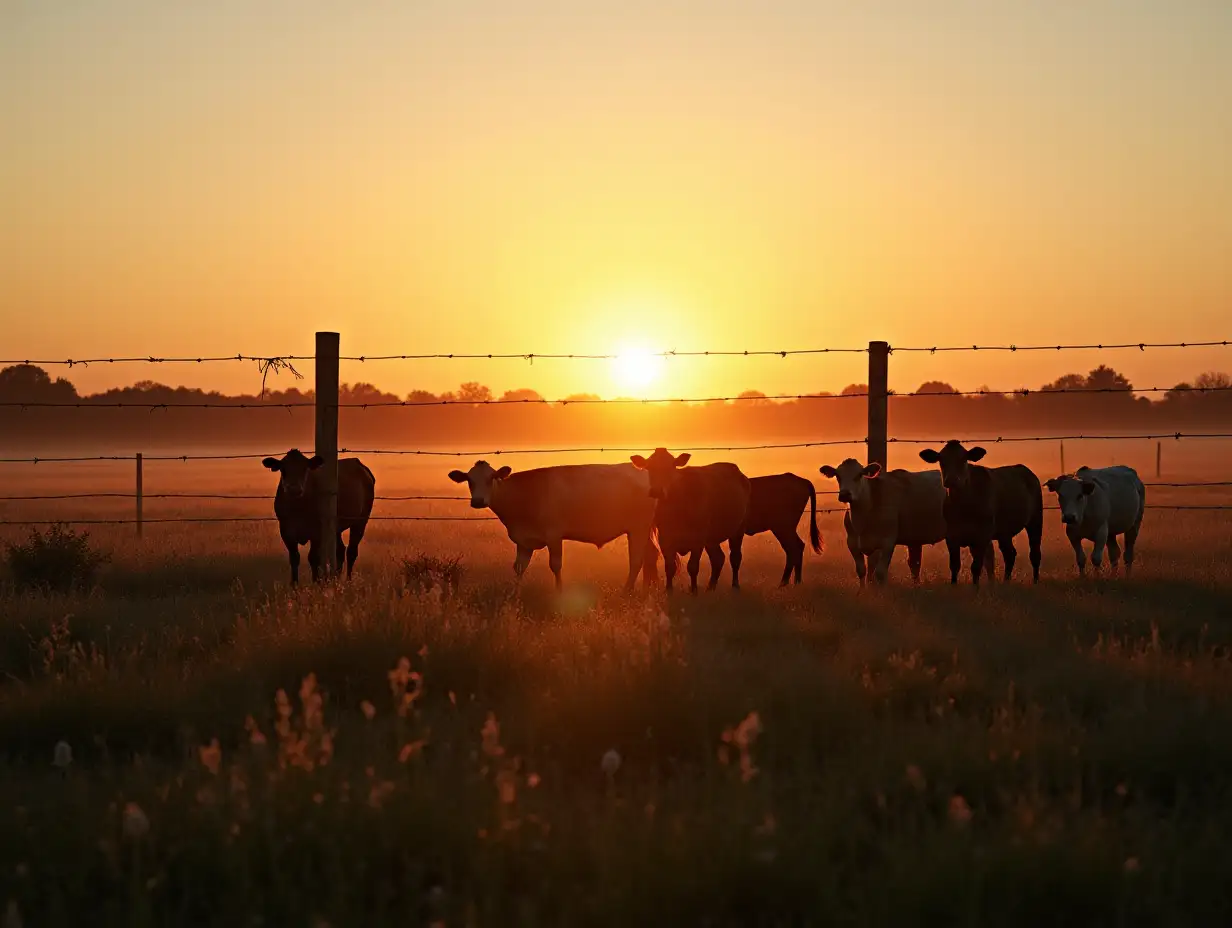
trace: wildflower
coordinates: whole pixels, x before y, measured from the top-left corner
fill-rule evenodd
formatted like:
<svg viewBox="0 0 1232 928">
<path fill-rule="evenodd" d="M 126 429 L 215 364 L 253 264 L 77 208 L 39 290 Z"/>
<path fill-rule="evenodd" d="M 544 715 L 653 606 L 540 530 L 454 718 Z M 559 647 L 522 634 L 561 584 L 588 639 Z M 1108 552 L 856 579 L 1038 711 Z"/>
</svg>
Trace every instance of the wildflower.
<svg viewBox="0 0 1232 928">
<path fill-rule="evenodd" d="M 971 809 L 965 799 L 960 795 L 956 794 L 950 798 L 948 813 L 951 822 L 960 827 L 966 826 L 970 821 L 973 814 Z"/>
<path fill-rule="evenodd" d="M 1115 792 L 1117 796 L 1122 798 L 1126 797 L 1128 793 L 1128 789 L 1125 783 L 1120 783 L 1115 787 Z"/>
<path fill-rule="evenodd" d="M 426 744 L 426 740 L 421 739 L 416 741 L 405 744 L 400 750 L 398 758 L 400 763 L 405 763 L 413 756 L 421 751 Z"/>
<path fill-rule="evenodd" d="M 609 749 L 603 756 L 601 760 L 601 770 L 609 779 L 613 778 L 621 767 L 622 761 L 621 755 L 614 749 Z"/>
<path fill-rule="evenodd" d="M 500 743 L 500 727 L 493 712 L 489 712 L 481 730 L 482 746 L 483 753 L 490 757 L 498 757 L 504 755 L 504 749 Z M 616 763 L 619 764 L 619 756 Z"/>
<path fill-rule="evenodd" d="M 60 741 L 54 746 L 53 757 L 53 766 L 65 770 L 71 765 L 73 760 L 71 747 L 66 741 Z"/>
<path fill-rule="evenodd" d="M 376 708 L 370 701 L 364 700 L 361 704 L 361 709 L 366 719 L 371 720 L 376 716 Z"/>
<path fill-rule="evenodd" d="M 1137 873 L 1140 869 L 1140 860 L 1136 857 L 1128 857 L 1124 863 L 1124 869 L 1126 873 Z"/>
<path fill-rule="evenodd" d="M 742 781 L 748 783 L 759 772 L 753 761 L 751 749 L 763 729 L 758 711 L 751 711 L 738 725 L 723 732 L 721 740 L 739 750 Z M 727 764 L 726 751 L 720 749 L 720 759 L 722 763 Z"/>
<path fill-rule="evenodd" d="M 249 733 L 249 738 L 250 744 L 256 747 L 264 747 L 268 741 L 251 715 L 246 718 L 245 728 Z"/>
<path fill-rule="evenodd" d="M 199 746 L 198 751 L 201 764 L 213 775 L 217 775 L 221 764 L 222 754 L 218 739 L 214 737 L 208 746 Z"/>
<path fill-rule="evenodd" d="M 926 786 L 926 780 L 920 768 L 914 764 L 909 764 L 906 768 L 905 773 L 907 781 L 912 787 L 918 791 L 923 791 Z"/>
<path fill-rule="evenodd" d="M 135 840 L 141 839 L 149 833 L 150 823 L 146 814 L 136 802 L 127 802 L 122 815 L 122 832 L 124 837 Z"/>
<path fill-rule="evenodd" d="M 541 782 L 541 778 L 539 774 L 531 772 L 527 778 L 527 786 L 532 789 L 537 788 Z"/>
</svg>

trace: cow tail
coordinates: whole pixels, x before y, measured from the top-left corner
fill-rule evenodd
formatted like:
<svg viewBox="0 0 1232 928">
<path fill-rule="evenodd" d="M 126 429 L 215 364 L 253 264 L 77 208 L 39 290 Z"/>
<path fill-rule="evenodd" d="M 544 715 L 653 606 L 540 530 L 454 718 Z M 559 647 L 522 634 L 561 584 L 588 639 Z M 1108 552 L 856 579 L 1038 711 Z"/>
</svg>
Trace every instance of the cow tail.
<svg viewBox="0 0 1232 928">
<path fill-rule="evenodd" d="M 822 537 L 817 524 L 817 502 L 816 491 L 811 481 L 809 481 L 810 517 L 809 537 L 811 546 L 815 553 L 821 554 L 823 550 L 823 544 Z"/>
</svg>

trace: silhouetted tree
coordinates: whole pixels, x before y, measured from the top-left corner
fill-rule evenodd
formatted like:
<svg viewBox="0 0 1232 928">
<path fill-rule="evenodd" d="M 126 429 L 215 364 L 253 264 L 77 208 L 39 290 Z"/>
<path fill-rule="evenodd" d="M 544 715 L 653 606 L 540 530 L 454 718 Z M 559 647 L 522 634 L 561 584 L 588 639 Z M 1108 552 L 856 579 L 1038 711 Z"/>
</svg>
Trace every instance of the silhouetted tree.
<svg viewBox="0 0 1232 928">
<path fill-rule="evenodd" d="M 954 394 L 958 392 L 957 389 L 948 383 L 940 381 L 927 381 L 919 386 L 915 392 L 919 394 Z"/>
<path fill-rule="evenodd" d="M 490 388 L 477 382 L 471 381 L 462 384 L 457 392 L 456 396 L 459 401 L 471 403 L 481 403 L 490 401 L 493 396 Z"/>
<path fill-rule="evenodd" d="M 21 364 L 8 367 L 0 371 L 0 400 L 11 402 L 71 402 L 78 399 L 78 394 L 72 383 L 63 378 L 57 378 L 53 381 L 46 371 L 35 365 Z"/>
<path fill-rule="evenodd" d="M 521 388 L 513 390 L 507 391 L 501 396 L 501 402 L 540 402 L 543 398 L 537 391 L 527 388 Z"/>
</svg>

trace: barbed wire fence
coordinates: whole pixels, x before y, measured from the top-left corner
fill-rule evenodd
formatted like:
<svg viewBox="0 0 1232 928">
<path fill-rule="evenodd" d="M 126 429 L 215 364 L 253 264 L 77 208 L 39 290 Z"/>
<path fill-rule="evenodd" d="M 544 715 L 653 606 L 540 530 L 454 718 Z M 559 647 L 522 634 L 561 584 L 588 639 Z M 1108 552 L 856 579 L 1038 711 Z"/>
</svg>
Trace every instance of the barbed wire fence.
<svg viewBox="0 0 1232 928">
<path fill-rule="evenodd" d="M 242 353 L 207 357 L 140 355 L 117 357 L 5 360 L 0 366 L 15 364 L 74 367 L 109 364 L 195 364 L 237 362 L 256 363 L 263 380 L 259 401 L 166 403 L 82 400 L 67 402 L 0 401 L 0 408 L 24 410 L 55 409 L 134 409 L 169 412 L 178 409 L 212 409 L 241 411 L 315 409 L 317 451 L 324 459 L 324 492 L 336 496 L 338 454 L 403 457 L 483 457 L 636 453 L 646 448 L 621 446 L 529 447 L 454 450 L 434 448 L 348 448 L 338 446 L 338 411 L 388 408 L 607 405 L 669 405 L 788 401 L 795 402 L 865 400 L 869 424 L 865 437 L 792 442 L 674 447 L 679 452 L 748 452 L 866 445 L 868 460 L 886 466 L 890 444 L 938 446 L 953 437 L 908 437 L 887 434 L 889 398 L 1024 397 L 1069 394 L 1152 394 L 1176 392 L 1180 387 L 1083 387 L 895 393 L 888 388 L 889 359 L 894 353 L 1015 352 L 1147 350 L 1229 347 L 1229 340 L 1073 344 L 893 346 L 876 340 L 867 346 L 749 350 L 661 351 L 649 356 L 661 358 L 776 357 L 865 354 L 869 359 L 867 389 L 839 394 L 753 394 L 672 397 L 655 399 L 580 397 L 557 399 L 526 397 L 494 399 L 420 399 L 340 402 L 338 370 L 341 360 L 355 363 L 434 360 L 594 361 L 619 359 L 620 355 L 599 353 L 416 353 L 369 355 L 340 355 L 337 333 L 317 333 L 317 354 L 269 356 Z M 134 502 L 133 518 L 0 519 L 0 526 L 70 524 L 91 525 L 135 525 L 139 535 L 146 524 L 274 522 L 275 516 L 208 516 L 144 517 L 146 500 L 199 500 L 240 501 L 270 500 L 273 494 L 199 493 L 144 493 L 144 465 L 150 462 L 199 462 L 256 460 L 283 454 L 248 453 L 95 455 L 0 457 L 0 464 L 40 466 L 86 462 L 129 462 L 135 464 L 135 492 L 38 493 L 0 496 L 2 503 L 113 499 Z M 1232 432 L 1171 431 L 1136 434 L 1092 434 L 1014 435 L 962 438 L 962 442 L 985 444 L 1059 442 L 1064 472 L 1064 441 L 1156 440 L 1157 479 L 1146 486 L 1181 489 L 1232 486 L 1230 481 L 1160 482 L 1159 455 L 1163 440 L 1232 439 Z M 316 396 L 309 401 L 264 402 L 267 376 L 284 371 L 303 379 L 295 364 L 311 361 L 316 365 Z M 414 515 L 373 515 L 371 520 L 397 522 L 492 522 L 496 516 Z M 376 502 L 469 502 L 469 497 L 454 495 L 376 495 Z M 1165 510 L 1232 510 L 1232 504 L 1149 504 L 1147 508 Z M 1230 392 L 1232 385 L 1188 387 L 1196 394 Z M 846 507 L 818 507 L 818 513 L 843 513 Z M 836 490 L 818 490 L 818 496 L 837 496 Z M 325 545 L 322 552 L 332 560 L 334 547 Z"/>
</svg>

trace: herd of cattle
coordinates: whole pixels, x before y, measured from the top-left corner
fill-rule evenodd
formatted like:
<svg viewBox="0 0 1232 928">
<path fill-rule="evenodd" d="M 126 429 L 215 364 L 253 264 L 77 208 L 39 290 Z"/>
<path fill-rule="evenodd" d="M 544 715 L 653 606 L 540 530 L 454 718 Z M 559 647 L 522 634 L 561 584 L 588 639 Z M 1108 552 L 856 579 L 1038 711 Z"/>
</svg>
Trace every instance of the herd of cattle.
<svg viewBox="0 0 1232 928">
<path fill-rule="evenodd" d="M 791 473 L 749 478 L 732 462 L 689 467 L 690 456 L 657 449 L 648 457 L 633 455 L 630 463 L 552 466 L 515 473 L 507 466 L 496 469 L 481 459 L 466 472 L 453 470 L 448 478 L 469 485 L 471 508 L 492 510 L 516 546 L 515 573 L 520 580 L 535 551 L 546 547 L 557 587 L 561 585 L 564 540 L 602 546 L 623 535 L 629 544 L 626 589 L 632 589 L 640 571 L 647 587 L 655 581 L 659 552 L 664 556 L 666 587 L 670 592 L 681 555 L 686 556 L 691 591 L 696 593 L 702 553 L 710 559 L 709 589 L 715 588 L 726 560 L 730 561 L 733 588 L 739 588 L 743 537 L 769 531 L 787 555 L 780 585 L 801 581 L 805 544 L 797 529 L 807 504 L 809 508 L 809 543 L 817 554 L 823 547 L 816 519 L 816 491 L 811 481 Z M 890 470 L 852 459 L 819 468 L 822 475 L 837 481 L 847 540 L 859 580 L 885 583 L 895 547 L 906 547 L 912 579 L 919 581 L 923 546 L 946 542 L 952 583 L 958 583 L 962 548 L 970 550 L 972 582 L 978 586 L 982 573 L 992 577 L 994 540 L 1002 553 L 1005 581 L 1011 578 L 1017 554 L 1013 539 L 1025 530 L 1034 581 L 1039 582 L 1044 488 L 1056 494 L 1064 528 L 1075 553 L 1079 574 L 1086 572 L 1083 541 L 1093 541 L 1092 562 L 1101 569 L 1106 546 L 1114 570 L 1122 556 L 1117 536 L 1123 536 L 1126 573 L 1130 571 L 1145 507 L 1145 486 L 1131 467 L 1086 468 L 1042 482 L 1026 465 L 981 466 L 986 450 L 951 441 L 939 450 L 921 450 L 921 459 L 940 468 L 924 471 Z M 308 544 L 313 579 L 319 577 L 320 508 L 323 496 L 314 475 L 322 460 L 294 449 L 281 459 L 265 458 L 264 466 L 280 474 L 274 509 L 289 556 L 292 583 L 298 582 L 300 545 Z M 376 478 L 360 460 L 352 458 L 339 461 L 336 550 L 350 577 L 373 505 Z"/>
</svg>

